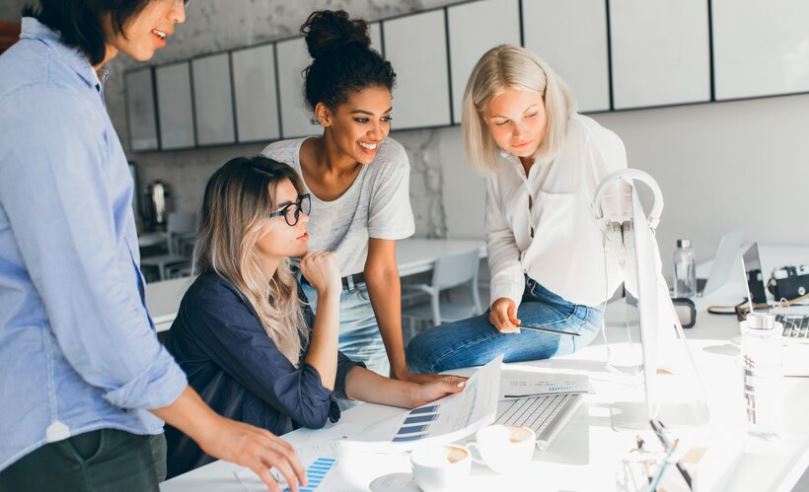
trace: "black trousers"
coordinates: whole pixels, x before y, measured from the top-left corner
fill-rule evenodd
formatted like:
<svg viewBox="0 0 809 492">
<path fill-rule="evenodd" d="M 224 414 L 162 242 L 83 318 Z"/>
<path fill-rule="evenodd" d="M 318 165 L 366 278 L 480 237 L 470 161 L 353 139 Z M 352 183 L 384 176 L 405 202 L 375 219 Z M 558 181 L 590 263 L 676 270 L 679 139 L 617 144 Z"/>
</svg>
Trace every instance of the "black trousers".
<svg viewBox="0 0 809 492">
<path fill-rule="evenodd" d="M 159 491 L 158 483 L 166 477 L 166 443 L 163 435 L 143 436 L 112 429 L 102 429 L 75 436 L 65 440 L 45 445 L 28 454 L 0 473 L 0 492 L 39 491 L 100 492 Z"/>
</svg>

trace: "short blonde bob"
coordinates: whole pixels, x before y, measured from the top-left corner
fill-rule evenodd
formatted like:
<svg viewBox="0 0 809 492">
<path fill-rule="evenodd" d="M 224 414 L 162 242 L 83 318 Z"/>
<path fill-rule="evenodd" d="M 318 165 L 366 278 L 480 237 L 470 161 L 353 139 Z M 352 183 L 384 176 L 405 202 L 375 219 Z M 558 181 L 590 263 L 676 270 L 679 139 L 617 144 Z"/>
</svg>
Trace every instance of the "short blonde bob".
<svg viewBox="0 0 809 492">
<path fill-rule="evenodd" d="M 484 110 L 491 99 L 507 89 L 528 90 L 542 93 L 547 117 L 546 135 L 534 155 L 537 160 L 551 159 L 558 154 L 564 144 L 569 118 L 576 111 L 574 98 L 566 85 L 556 73 L 541 59 L 530 51 L 516 45 L 501 45 L 487 51 L 478 62 L 471 73 L 464 93 L 462 125 L 467 155 L 475 166 L 482 171 L 493 171 L 498 169 L 501 161 L 501 152 L 490 132 L 483 118 Z"/>
</svg>

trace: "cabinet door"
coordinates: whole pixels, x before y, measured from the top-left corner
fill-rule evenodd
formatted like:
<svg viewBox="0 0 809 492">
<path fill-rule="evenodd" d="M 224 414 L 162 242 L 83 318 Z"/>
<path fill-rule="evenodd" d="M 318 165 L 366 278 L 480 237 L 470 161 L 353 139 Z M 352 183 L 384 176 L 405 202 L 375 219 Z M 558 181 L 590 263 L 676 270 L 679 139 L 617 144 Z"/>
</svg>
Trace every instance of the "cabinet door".
<svg viewBox="0 0 809 492">
<path fill-rule="evenodd" d="M 308 53 L 303 36 L 293 39 L 277 42 L 277 50 L 279 77 L 281 118 L 282 124 L 281 131 L 283 138 L 288 138 L 319 134 L 319 127 L 312 122 L 313 114 L 306 104 L 304 97 L 304 80 L 302 72 L 312 61 Z"/>
<path fill-rule="evenodd" d="M 463 109 L 462 102 L 464 93 L 470 74 L 482 55 L 491 48 L 504 44 L 520 45 L 519 16 L 519 0 L 485 0 L 453 6 L 447 9 L 449 32 L 449 43 L 453 112 L 453 123 L 460 123 Z"/>
<path fill-rule="evenodd" d="M 129 72 L 125 76 L 125 84 L 127 119 L 130 149 L 134 151 L 142 151 L 157 150 L 159 146 L 157 127 L 153 72 L 150 67 Z"/>
<path fill-rule="evenodd" d="M 198 145 L 207 145 L 235 143 L 235 128 L 233 106 L 233 96 L 230 73 L 230 62 L 228 52 L 216 55 L 200 58 L 192 60 L 192 70 L 194 89 L 194 111 Z"/>
<path fill-rule="evenodd" d="M 232 63 L 238 142 L 244 142 L 274 140 L 280 138 L 280 122 L 278 110 L 278 99 L 275 66 L 275 51 L 273 43 L 232 52 Z"/>
<path fill-rule="evenodd" d="M 375 22 L 369 24 L 369 36 L 371 40 L 371 48 L 375 50 L 384 56 L 384 52 L 382 42 L 381 26 L 381 22 Z"/>
<path fill-rule="evenodd" d="M 189 61 L 179 63 L 162 66 L 155 69 L 160 130 L 160 141 L 162 150 L 169 150 L 195 147 L 195 133 L 193 113 L 192 93 Z"/>
<path fill-rule="evenodd" d="M 610 97 L 608 55 L 608 43 L 606 2 L 602 0 L 531 0 L 522 2 L 524 46 L 542 58 L 562 78 L 572 91 L 582 112 L 606 111 L 610 109 Z"/>
<path fill-rule="evenodd" d="M 450 106 L 450 95 L 447 53 L 445 13 L 444 9 L 440 9 L 383 21 L 383 35 L 386 58 L 391 62 L 397 75 L 396 87 L 393 92 L 393 126 L 395 130 L 424 127 L 449 125 L 452 121 Z"/>
<path fill-rule="evenodd" d="M 610 11 L 614 109 L 645 107 L 709 101 L 711 96 L 710 89 L 709 29 L 707 0 L 610 0 Z"/>
<path fill-rule="evenodd" d="M 714 58 L 716 100 L 783 94 L 809 91 L 809 2 L 801 0 L 713 0 Z"/>
</svg>

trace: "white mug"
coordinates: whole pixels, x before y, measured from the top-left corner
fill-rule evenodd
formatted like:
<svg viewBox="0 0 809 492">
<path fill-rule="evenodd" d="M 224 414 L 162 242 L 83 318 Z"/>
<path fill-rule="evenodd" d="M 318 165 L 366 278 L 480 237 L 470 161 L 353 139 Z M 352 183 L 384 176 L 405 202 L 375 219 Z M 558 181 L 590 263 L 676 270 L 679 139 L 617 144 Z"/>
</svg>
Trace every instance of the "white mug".
<svg viewBox="0 0 809 492">
<path fill-rule="evenodd" d="M 463 490 L 465 483 L 464 479 L 471 471 L 471 457 L 469 451 L 461 446 L 448 444 L 446 445 L 429 445 L 413 450 L 410 457 L 413 470 L 413 476 L 416 483 L 424 492 L 434 492 L 456 490 Z"/>
<path fill-rule="evenodd" d="M 474 461 L 486 465 L 494 471 L 500 473 L 507 473 L 515 470 L 531 460 L 533 455 L 536 441 L 536 436 L 533 430 L 527 427 L 496 425 L 491 425 L 478 430 L 476 434 L 476 442 L 468 444 L 468 449 Z M 481 458 L 475 457 L 475 451 L 479 454 Z"/>
</svg>

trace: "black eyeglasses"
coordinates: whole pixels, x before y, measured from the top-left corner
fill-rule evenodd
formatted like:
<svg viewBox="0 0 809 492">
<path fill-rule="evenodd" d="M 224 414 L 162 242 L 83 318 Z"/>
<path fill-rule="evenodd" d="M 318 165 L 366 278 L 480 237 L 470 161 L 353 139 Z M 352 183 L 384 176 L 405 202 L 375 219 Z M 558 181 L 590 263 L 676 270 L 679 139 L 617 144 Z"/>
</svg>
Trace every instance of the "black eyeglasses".
<svg viewBox="0 0 809 492">
<path fill-rule="evenodd" d="M 297 201 L 286 205 L 278 211 L 268 214 L 269 219 L 270 218 L 283 216 L 286 222 L 289 226 L 293 226 L 297 224 L 299 220 L 301 212 L 302 212 L 308 215 L 311 210 L 311 199 L 309 194 L 299 195 Z"/>
</svg>

